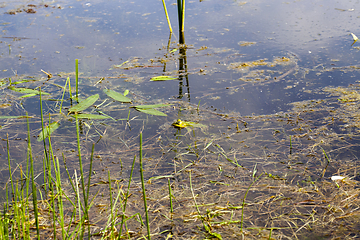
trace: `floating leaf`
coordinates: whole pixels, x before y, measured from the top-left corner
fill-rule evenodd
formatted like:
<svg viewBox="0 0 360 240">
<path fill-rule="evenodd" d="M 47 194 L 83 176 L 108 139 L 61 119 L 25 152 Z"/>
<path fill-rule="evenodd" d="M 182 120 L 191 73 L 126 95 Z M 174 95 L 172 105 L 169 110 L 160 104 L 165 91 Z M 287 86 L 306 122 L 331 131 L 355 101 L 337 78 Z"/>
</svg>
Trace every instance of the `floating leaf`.
<svg viewBox="0 0 360 240">
<path fill-rule="evenodd" d="M 127 90 L 125 90 L 123 95 L 125 96 L 128 95 L 129 91 L 130 90 L 125 89 Z"/>
<path fill-rule="evenodd" d="M 93 95 L 84 100 L 83 100 L 78 104 L 72 107 L 67 111 L 71 112 L 78 112 L 82 111 L 86 109 L 95 103 L 99 97 L 99 96 L 100 95 L 96 94 L 94 95 Z"/>
<path fill-rule="evenodd" d="M 39 94 L 40 91 L 38 90 L 26 88 L 16 88 L 12 86 L 9 86 L 8 89 L 18 92 L 28 94 L 35 94 L 35 95 Z M 43 95 L 49 95 L 49 93 L 43 92 L 40 93 Z"/>
<path fill-rule="evenodd" d="M 131 99 L 120 93 L 116 92 L 112 90 L 106 89 L 104 89 L 105 94 L 106 94 L 110 97 L 117 101 L 125 103 L 131 103 Z"/>
<path fill-rule="evenodd" d="M 170 76 L 156 76 L 158 77 L 153 77 L 149 80 L 152 81 L 161 81 L 174 80 L 178 79 L 178 78 Z"/>
<path fill-rule="evenodd" d="M 30 80 L 24 79 L 19 81 L 13 82 L 10 83 L 13 85 L 15 85 L 28 82 L 30 81 L 34 81 L 32 80 Z"/>
<path fill-rule="evenodd" d="M 41 141 L 45 138 L 46 138 L 52 134 L 60 125 L 58 122 L 54 122 L 44 128 L 40 133 L 38 139 L 37 137 L 37 141 Z"/>
<path fill-rule="evenodd" d="M 96 114 L 74 114 L 76 115 L 72 115 L 70 116 L 79 118 L 83 119 L 106 119 L 110 117 L 102 115 Z"/>
<path fill-rule="evenodd" d="M 167 116 L 166 114 L 157 110 L 150 108 L 136 108 L 136 110 L 137 110 L 144 113 L 152 115 L 163 116 Z"/>
<path fill-rule="evenodd" d="M 25 98 L 35 96 L 38 94 L 27 94 L 19 97 L 21 98 Z"/>
<path fill-rule="evenodd" d="M 157 108 L 161 107 L 170 106 L 167 104 L 157 104 L 153 105 L 137 105 L 133 107 L 135 108 L 139 108 L 146 109 Z"/>
<path fill-rule="evenodd" d="M 173 53 L 179 50 L 175 48 L 176 49 L 171 50 L 170 53 Z"/>
</svg>

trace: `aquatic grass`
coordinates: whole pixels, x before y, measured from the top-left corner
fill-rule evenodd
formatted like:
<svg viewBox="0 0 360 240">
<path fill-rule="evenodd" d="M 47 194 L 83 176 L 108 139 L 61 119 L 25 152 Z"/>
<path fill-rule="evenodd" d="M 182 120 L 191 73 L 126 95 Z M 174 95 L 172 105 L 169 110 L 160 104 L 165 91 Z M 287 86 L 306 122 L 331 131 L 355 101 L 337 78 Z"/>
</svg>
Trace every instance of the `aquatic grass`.
<svg viewBox="0 0 360 240">
<path fill-rule="evenodd" d="M 75 78 L 76 82 L 75 80 L 76 84 L 76 99 L 78 102 L 79 97 L 78 99 L 78 79 L 79 81 L 78 76 L 78 59 L 75 59 Z"/>
<path fill-rule="evenodd" d="M 119 231 L 119 235 L 118 239 L 120 240 L 121 238 L 123 225 L 125 222 L 125 215 L 127 204 L 127 202 L 129 195 L 130 188 L 133 174 L 134 167 L 135 165 L 136 155 L 135 155 L 133 160 L 130 174 L 129 179 L 127 190 L 127 191 L 124 197 L 124 201 L 122 209 L 122 214 L 120 227 Z"/>
<path fill-rule="evenodd" d="M 68 77 L 65 83 L 64 90 L 62 95 L 61 102 L 59 110 L 60 115 L 62 112 L 62 107 L 63 103 L 66 90 L 67 85 L 69 82 L 69 89 L 71 92 L 70 85 L 70 78 Z M 69 94 L 71 95 L 71 93 Z M 69 97 L 71 98 L 71 96 Z"/>
<path fill-rule="evenodd" d="M 168 182 L 169 194 L 170 210 L 170 213 L 173 213 L 173 209 L 172 196 L 172 191 L 171 187 L 170 178 L 168 178 Z"/>
<path fill-rule="evenodd" d="M 30 130 L 29 122 L 28 113 L 26 113 L 28 137 L 27 142 L 28 140 L 28 152 L 30 163 L 30 171 L 32 194 L 33 207 L 35 222 L 37 237 L 38 240 L 40 240 L 39 222 L 38 215 L 38 211 L 37 194 L 37 190 L 34 179 L 34 167 L 32 154 Z"/>
<path fill-rule="evenodd" d="M 170 32 L 170 34 L 173 32 L 172 29 L 168 13 L 165 2 L 165 0 L 162 0 L 164 10 L 166 17 Z"/>
<path fill-rule="evenodd" d="M 143 198 L 145 214 L 146 216 L 146 223 L 148 236 L 146 237 L 150 240 L 151 239 L 150 228 L 149 217 L 147 205 L 145 187 L 143 170 L 142 153 L 142 131 L 140 134 L 140 140 L 139 153 L 140 171 L 142 190 Z"/>
<path fill-rule="evenodd" d="M 80 174 L 82 191 L 83 192 L 84 210 L 84 215 L 85 221 L 89 222 L 88 209 L 89 211 L 88 198 L 87 191 L 85 187 L 85 183 L 84 176 L 81 151 L 80 140 L 80 139 L 79 120 L 76 114 L 75 116 L 76 127 L 77 143 L 78 157 Z M 90 239 L 90 232 L 88 232 L 88 239 Z M 79 200 L 78 200 L 79 202 L 81 201 Z M 77 191 L 78 193 L 78 188 Z"/>
<path fill-rule="evenodd" d="M 195 205 L 198 215 L 202 222 L 204 228 L 208 233 L 210 235 L 213 237 L 217 238 L 221 240 L 222 240 L 222 238 L 221 234 L 217 233 L 212 231 L 210 223 L 201 215 L 198 205 L 196 201 L 195 195 L 194 192 L 192 185 L 191 170 L 189 172 L 189 176 L 190 188 L 193 200 L 195 204 Z"/>
<path fill-rule="evenodd" d="M 247 189 L 246 191 L 242 202 L 241 215 L 240 232 L 243 233 L 244 216 L 244 210 L 245 208 L 247 195 L 249 191 L 252 186 L 263 174 L 262 172 L 256 179 L 254 179 Z M 255 178 L 256 174 L 255 167 L 253 173 L 252 177 Z"/>
</svg>

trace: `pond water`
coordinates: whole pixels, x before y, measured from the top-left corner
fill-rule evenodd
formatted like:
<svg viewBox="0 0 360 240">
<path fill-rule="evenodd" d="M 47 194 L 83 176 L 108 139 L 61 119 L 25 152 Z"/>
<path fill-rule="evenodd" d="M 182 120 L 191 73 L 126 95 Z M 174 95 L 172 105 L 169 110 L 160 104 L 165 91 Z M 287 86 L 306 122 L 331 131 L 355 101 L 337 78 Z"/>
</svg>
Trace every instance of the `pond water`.
<svg viewBox="0 0 360 240">
<path fill-rule="evenodd" d="M 100 160 L 94 164 L 99 179 L 107 177 L 103 169 L 111 169 L 114 178 L 127 178 L 133 156 L 137 153 L 139 131 L 144 133 L 144 148 L 147 152 L 147 178 L 170 174 L 192 163 L 199 176 L 194 184 L 202 184 L 212 178 L 219 180 L 224 170 L 235 179 L 235 188 L 244 180 L 247 187 L 251 181 L 246 176 L 256 166 L 275 180 L 286 180 L 289 189 L 281 193 L 284 197 L 311 185 L 315 179 L 327 191 L 331 191 L 326 186 L 333 183 L 328 179 L 334 175 L 345 175 L 354 181 L 351 186 L 357 186 L 358 129 L 360 120 L 357 112 L 360 42 L 354 42 L 351 33 L 360 35 L 358 24 L 360 2 L 356 1 L 321 0 L 317 1 L 270 1 L 260 0 L 250 1 L 222 0 L 186 1 L 185 26 L 185 46 L 178 45 L 177 8 L 176 1 L 167 1 L 167 7 L 174 32 L 170 35 L 161 0 L 118 1 L 108 0 L 64 1 L 4 1 L 0 3 L 0 25 L 2 29 L 0 47 L 0 74 L 2 89 L 0 112 L 2 116 L 24 116 L 27 111 L 32 118 L 30 122 L 34 145 L 35 157 L 41 166 L 42 155 L 41 144 L 35 141 L 41 129 L 39 96 L 21 98 L 22 94 L 8 88 L 11 82 L 28 80 L 12 86 L 27 88 L 41 87 L 49 96 L 43 96 L 43 112 L 62 125 L 52 134 L 57 156 L 65 153 L 69 167 L 77 169 L 75 124 L 71 117 L 58 114 L 64 86 L 69 76 L 73 89 L 75 85 L 75 59 L 79 59 L 79 97 L 83 99 L 97 93 L 100 98 L 90 112 L 102 111 L 118 121 L 83 120 L 81 132 L 85 158 L 89 159 L 92 143 L 96 143 L 95 153 Z M 26 125 L 24 119 L 5 119 L 2 123 L 1 136 L 5 140 L 9 133 L 12 156 L 20 161 L 26 157 Z M 172 106 L 158 109 L 166 113 L 167 117 L 147 115 L 128 106 L 159 103 L 173 104 Z M 132 104 L 112 102 L 102 90 L 111 89 L 122 93 L 128 89 Z M 259 188 L 250 195 L 254 201 L 268 201 L 275 193 Z M 264 223 L 260 213 L 254 213 L 258 220 L 248 225 L 285 229 L 283 221 L 280 225 Z M 179 236 L 191 237 L 195 230 L 181 223 L 178 231 Z M 186 129 L 177 129 L 172 124 L 178 119 L 198 124 Z M 290 204 L 300 204 L 311 198 L 319 201 L 308 189 L 305 196 L 300 196 Z M 155 82 L 149 79 L 162 75 L 175 76 L 176 80 Z M 315 233 L 304 226 L 304 236 L 316 236 L 325 228 L 325 224 Z M 204 189 L 202 200 L 221 202 Z M 72 105 L 67 92 L 62 107 L 65 113 Z M 161 181 L 149 187 L 156 195 L 164 185 Z M 5 184 L 9 177 L 7 165 L 2 171 L 1 181 Z M 234 171 L 234 161 L 247 169 L 241 173 Z M 233 232 L 223 233 L 223 237 L 230 239 L 238 236 L 235 228 Z M 290 230 L 279 231 L 280 236 L 297 236 Z M 289 224 L 302 226 L 298 220 L 283 220 Z M 208 186 L 211 191 L 226 191 L 215 185 Z M 332 209 L 323 210 L 327 203 L 315 210 L 320 214 Z M 176 180 L 182 184 L 186 177 L 178 176 Z M 344 236 L 345 229 L 333 231 Z M 6 141 L 1 155 L 6 155 Z M 331 165 L 324 164 L 329 155 Z M 237 198 L 229 195 L 228 203 Z M 167 229 L 164 222 L 158 229 Z M 327 232 L 324 236 L 329 237 L 335 234 Z M 224 182 L 231 185 L 229 176 Z M 307 210 L 298 210 L 305 216 Z M 53 74 L 50 79 L 46 73 Z"/>
</svg>

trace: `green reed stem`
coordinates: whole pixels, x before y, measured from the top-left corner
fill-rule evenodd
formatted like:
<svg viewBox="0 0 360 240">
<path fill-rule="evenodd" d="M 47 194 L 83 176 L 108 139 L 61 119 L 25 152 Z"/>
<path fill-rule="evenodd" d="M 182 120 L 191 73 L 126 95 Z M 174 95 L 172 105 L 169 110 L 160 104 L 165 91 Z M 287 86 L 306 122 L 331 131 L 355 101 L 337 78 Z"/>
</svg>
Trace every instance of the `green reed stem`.
<svg viewBox="0 0 360 240">
<path fill-rule="evenodd" d="M 245 201 L 248 193 L 253 184 L 264 174 L 262 172 L 250 185 L 247 189 L 247 190 L 243 199 L 242 207 L 241 222 L 241 227 L 240 232 L 243 232 L 243 221 L 244 213 Z"/>
<path fill-rule="evenodd" d="M 78 59 L 75 59 L 75 70 L 76 84 L 76 99 L 78 102 Z"/>
<path fill-rule="evenodd" d="M 65 222 L 64 215 L 63 200 L 62 195 L 63 195 L 61 183 L 61 172 L 60 167 L 59 160 L 56 156 L 55 158 L 54 167 L 55 170 L 56 180 L 55 184 L 57 192 L 57 203 L 58 205 L 60 222 L 59 222 L 61 229 L 62 239 L 66 239 L 67 236 L 65 228 Z M 49 135 L 49 137 L 49 143 L 51 140 Z"/>
<path fill-rule="evenodd" d="M 170 21 L 168 14 L 167 8 L 166 7 L 165 0 L 162 0 L 164 10 L 168 24 L 170 32 L 171 34 L 173 32 L 172 29 Z"/>
<path fill-rule="evenodd" d="M 140 167 L 141 182 L 142 186 L 143 197 L 145 213 L 146 213 L 146 221 L 148 237 L 149 240 L 151 239 L 150 230 L 148 211 L 147 206 L 146 197 L 145 188 L 143 172 L 142 154 L 142 133 L 140 133 Z"/>
<path fill-rule="evenodd" d="M 0 236 L 2 239 L 7 240 L 9 239 L 9 219 L 7 215 L 8 209 L 8 198 L 6 203 L 4 203 L 4 207 L 2 219 L 2 232 Z M 7 188 L 6 190 L 8 190 Z"/>
<path fill-rule="evenodd" d="M 78 153 L 79 163 L 80 172 L 82 191 L 83 191 L 84 205 L 84 214 L 85 219 L 89 221 L 88 214 L 88 197 L 86 193 L 85 185 L 84 180 L 83 168 L 82 161 L 80 143 L 80 138 L 79 121 L 77 115 L 75 115 L 76 123 L 77 142 Z M 90 236 L 90 233 L 89 234 Z"/>
<path fill-rule="evenodd" d="M 11 161 L 10 152 L 9 145 L 8 132 L 7 134 L 7 153 L 8 163 L 9 171 L 10 181 L 12 192 L 12 199 L 14 199 L 15 195 L 14 187 L 13 182 L 11 167 Z M 7 202 L 8 204 L 8 201 Z"/>
<path fill-rule="evenodd" d="M 290 154 L 292 154 L 292 142 L 291 135 L 289 136 L 290 140 Z"/>
<path fill-rule="evenodd" d="M 181 25 L 181 31 L 184 32 L 185 17 L 185 0 L 182 0 L 182 4 L 181 8 L 182 12 L 181 17 L 182 24 Z"/>
<path fill-rule="evenodd" d="M 170 208 L 170 212 L 173 213 L 173 209 L 172 198 L 172 192 L 170 180 L 168 177 L 168 184 L 169 190 L 169 194 Z"/>
<path fill-rule="evenodd" d="M 330 159 L 328 157 L 324 149 L 320 146 L 320 147 L 322 150 L 328 162 L 329 163 L 330 163 Z"/>
<path fill-rule="evenodd" d="M 113 203 L 112 190 L 111 181 L 110 172 L 108 169 L 108 176 L 109 188 L 110 204 L 110 218 L 111 224 L 110 235 L 110 239 L 113 239 L 114 222 L 114 218 L 113 213 L 114 207 Z"/>
<path fill-rule="evenodd" d="M 79 223 L 77 227 L 80 229 L 81 229 L 82 229 L 82 224 L 81 209 L 81 200 L 79 188 L 78 185 L 79 187 L 77 176 L 76 169 L 74 172 L 75 180 L 76 194 L 78 209 L 78 215 L 79 221 L 78 221 Z M 80 231 L 77 231 L 76 232 L 76 236 L 77 236 Z M 73 234 L 75 232 L 74 230 Z M 81 230 L 81 232 L 82 232 L 83 231 Z M 81 234 L 83 233 L 80 234 L 83 235 Z"/>
<path fill-rule="evenodd" d="M 51 163 L 49 158 L 47 149 L 46 144 L 45 132 L 44 129 L 45 129 L 44 124 L 43 112 L 42 99 L 41 86 L 39 89 L 40 108 L 41 118 L 41 123 L 43 139 L 44 151 L 44 157 L 45 157 L 43 166 L 44 176 L 44 184 L 45 194 L 47 194 L 47 190 L 48 184 L 50 189 L 52 189 L 52 181 L 48 179 L 51 179 Z M 48 135 L 50 135 L 49 133 L 48 131 Z M 50 120 L 49 123 L 50 125 Z"/>
<path fill-rule="evenodd" d="M 37 235 L 37 239 L 40 240 L 39 224 L 38 215 L 37 195 L 36 186 L 35 187 L 34 177 L 34 170 L 31 145 L 31 140 L 29 122 L 28 113 L 26 112 L 27 123 L 28 139 L 28 150 L 30 162 L 30 172 L 31 176 L 32 194 L 33 204 L 35 220 Z"/>
<path fill-rule="evenodd" d="M 130 189 L 131 182 L 134 168 L 136 157 L 137 156 L 134 156 L 134 160 L 133 161 L 128 185 L 127 190 L 124 201 L 122 217 L 121 224 L 120 226 L 118 239 L 120 240 L 121 238 L 122 230 L 125 219 L 125 214 L 127 203 L 128 198 Z"/>
<path fill-rule="evenodd" d="M 68 77 L 65 84 L 64 89 L 61 100 L 61 102 L 59 111 L 60 115 L 62 111 L 62 107 L 63 103 L 66 90 L 66 88 L 69 81 L 69 85 L 70 83 L 70 78 Z M 70 85 L 69 86 L 70 88 Z M 70 94 L 71 96 L 71 93 Z"/>
<path fill-rule="evenodd" d="M 52 171 L 51 162 L 50 160 L 49 169 L 49 177 L 48 175 L 49 183 L 48 181 L 50 192 L 50 200 L 52 208 L 53 227 L 53 229 L 54 239 L 56 239 L 56 208 L 55 203 L 56 205 L 55 197 L 55 193 L 54 189 L 53 178 L 51 173 Z M 50 132 L 50 128 L 48 128 L 48 136 L 49 150 L 49 154 L 52 160 L 52 164 L 53 164 L 55 171 L 55 175 L 56 173 L 56 168 L 55 161 L 51 141 Z M 51 122 L 50 115 L 49 116 L 49 123 Z"/>
</svg>

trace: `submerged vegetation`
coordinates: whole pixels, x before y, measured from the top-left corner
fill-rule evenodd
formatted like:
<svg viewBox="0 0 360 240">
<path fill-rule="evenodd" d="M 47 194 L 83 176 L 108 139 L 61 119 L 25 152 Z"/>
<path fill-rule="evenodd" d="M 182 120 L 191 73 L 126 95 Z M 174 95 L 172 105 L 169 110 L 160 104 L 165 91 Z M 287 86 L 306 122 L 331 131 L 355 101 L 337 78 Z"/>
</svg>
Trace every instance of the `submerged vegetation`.
<svg viewBox="0 0 360 240">
<path fill-rule="evenodd" d="M 20 81 L 22 86 L 13 87 L 14 81 L 8 81 L 8 91 L 31 94 L 25 97 L 21 94 L 18 99 L 39 99 L 41 113 L 50 113 L 48 121 L 45 114 L 38 121 L 36 116 L 4 116 L 3 132 L 10 127 L 16 131 L 16 137 L 27 141 L 21 143 L 13 137 L 5 139 L 9 178 L 3 191 L 6 195 L 1 222 L 1 238 L 51 237 L 63 239 L 88 238 L 163 238 L 167 239 L 212 238 L 224 239 L 287 238 L 346 236 L 351 237 L 356 236 L 359 217 L 357 153 L 358 123 L 356 107 L 359 99 L 356 94 L 358 86 L 354 85 L 347 88 L 324 88 L 323 93 L 328 95 L 327 99 L 295 102 L 291 111 L 272 115 L 240 117 L 235 113 L 220 113 L 182 101 L 173 100 L 160 104 L 146 104 L 128 89 L 122 93 L 108 89 L 80 100 L 84 93 L 79 91 L 79 104 L 75 94 L 71 94 L 70 78 L 64 79 L 64 86 L 58 92 L 50 88 L 59 88 L 54 79 L 47 80 L 41 88 L 18 91 L 13 89 L 27 89 L 31 81 Z M 150 122 L 165 118 L 161 127 L 152 132 Z M 28 134 L 24 134 L 21 126 L 23 121 L 29 122 Z M 13 152 L 13 144 L 19 149 L 28 149 L 23 153 Z M 125 129 L 144 129 L 138 135 Z M 32 127 L 40 125 L 42 130 L 36 130 L 35 136 Z M 132 108 L 141 112 L 135 117 Z M 164 107 L 166 113 L 155 110 Z M 44 88 L 53 94 L 46 95 Z M 175 139 L 168 137 L 175 133 Z M 38 140 L 30 142 L 31 137 Z"/>
</svg>

